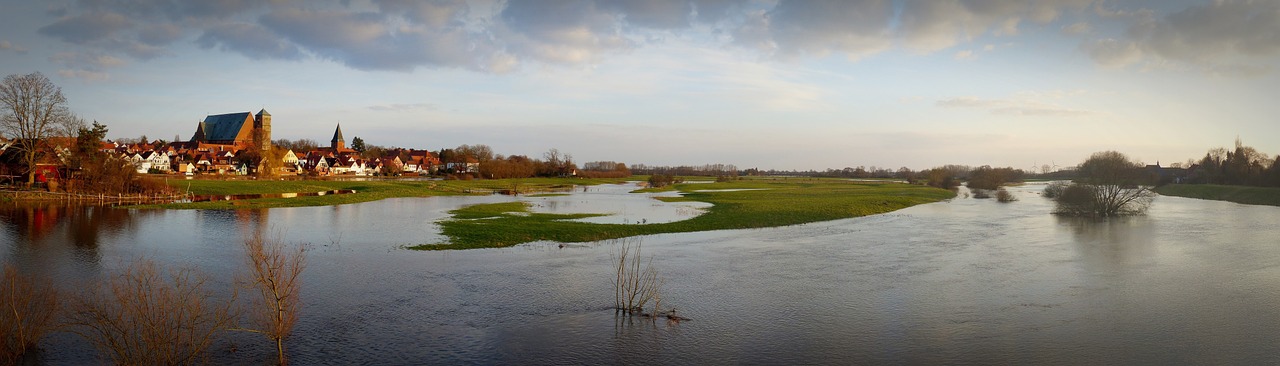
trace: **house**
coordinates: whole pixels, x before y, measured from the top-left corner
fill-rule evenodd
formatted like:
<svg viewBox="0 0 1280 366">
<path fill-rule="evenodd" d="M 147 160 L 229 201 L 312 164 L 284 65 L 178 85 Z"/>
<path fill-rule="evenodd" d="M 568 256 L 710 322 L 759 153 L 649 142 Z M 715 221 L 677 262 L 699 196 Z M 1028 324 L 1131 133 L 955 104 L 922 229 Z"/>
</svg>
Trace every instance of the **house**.
<svg viewBox="0 0 1280 366">
<path fill-rule="evenodd" d="M 136 152 L 125 156 L 127 156 L 128 161 L 134 165 L 135 169 L 138 173 L 147 173 L 152 166 L 151 161 L 147 159 L 143 158 L 142 154 Z"/>
<path fill-rule="evenodd" d="M 186 162 L 174 161 L 171 167 L 172 171 L 176 172 L 180 174 L 189 175 L 194 175 L 197 171 L 197 167 L 194 163 Z"/>
<path fill-rule="evenodd" d="M 148 151 L 141 154 L 141 158 L 146 160 L 150 163 L 150 167 L 163 172 L 168 172 L 170 169 L 170 156 L 164 153 L 153 151 Z"/>
<path fill-rule="evenodd" d="M 287 173 L 295 173 L 299 172 L 303 170 L 303 168 L 298 157 L 292 150 L 288 150 L 284 155 L 283 159 L 283 163 L 282 170 Z"/>
<path fill-rule="evenodd" d="M 445 168 L 450 171 L 457 173 L 475 173 L 479 172 L 479 161 L 472 157 L 466 157 L 463 162 L 451 162 L 446 164 Z"/>
</svg>

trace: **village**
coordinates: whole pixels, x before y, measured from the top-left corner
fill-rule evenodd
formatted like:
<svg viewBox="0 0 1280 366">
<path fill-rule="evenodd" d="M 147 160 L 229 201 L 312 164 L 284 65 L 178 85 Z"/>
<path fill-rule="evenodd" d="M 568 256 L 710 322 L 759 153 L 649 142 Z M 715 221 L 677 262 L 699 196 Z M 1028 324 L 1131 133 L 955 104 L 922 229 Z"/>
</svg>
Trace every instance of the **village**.
<svg viewBox="0 0 1280 366">
<path fill-rule="evenodd" d="M 257 113 L 245 112 L 211 115 L 199 122 L 191 139 L 184 142 L 172 142 L 163 146 L 141 143 L 123 145 L 113 142 L 103 142 L 103 151 L 119 154 L 130 160 L 140 173 L 243 175 L 260 174 L 262 169 L 275 169 L 270 175 L 305 175 L 312 176 L 355 175 L 359 176 L 380 175 L 459 173 L 475 173 L 479 169 L 474 157 L 445 167 L 437 154 L 428 150 L 396 148 L 388 150 L 381 157 L 364 158 L 362 152 L 347 145 L 340 125 L 336 126 L 328 146 L 302 151 L 273 146 L 271 138 L 272 115 L 263 108 Z"/>
<path fill-rule="evenodd" d="M 130 162 L 136 171 L 143 174 L 202 175 L 232 176 L 237 175 L 307 176 L 315 177 L 334 176 L 473 174 L 479 173 L 479 160 L 470 156 L 458 156 L 448 163 L 442 162 L 439 153 L 423 149 L 403 148 L 379 149 L 377 156 L 364 156 L 363 146 L 348 146 L 340 125 L 336 126 L 328 146 L 318 146 L 301 151 L 274 144 L 271 138 L 272 115 L 264 109 L 256 113 L 244 112 L 210 115 L 198 123 L 189 141 L 139 141 L 124 143 L 109 140 L 101 141 L 98 152 Z M 77 142 L 76 137 L 49 137 L 40 144 L 41 154 L 32 173 L 40 183 L 68 175 L 65 170 Z M 13 141 L 0 141 L 0 153 L 11 153 Z"/>
</svg>

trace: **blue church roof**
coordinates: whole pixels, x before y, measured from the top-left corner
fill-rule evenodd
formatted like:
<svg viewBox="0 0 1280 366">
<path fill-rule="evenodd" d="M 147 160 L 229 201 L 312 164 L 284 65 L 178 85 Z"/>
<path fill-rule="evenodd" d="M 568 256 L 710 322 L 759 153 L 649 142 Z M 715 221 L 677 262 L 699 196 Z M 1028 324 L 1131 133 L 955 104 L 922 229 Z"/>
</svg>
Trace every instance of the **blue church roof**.
<svg viewBox="0 0 1280 366">
<path fill-rule="evenodd" d="M 207 141 L 234 141 L 243 127 L 244 123 L 252 123 L 253 120 L 250 112 L 241 112 L 235 113 L 215 115 L 210 115 L 205 118 L 203 122 L 203 130 Z"/>
</svg>

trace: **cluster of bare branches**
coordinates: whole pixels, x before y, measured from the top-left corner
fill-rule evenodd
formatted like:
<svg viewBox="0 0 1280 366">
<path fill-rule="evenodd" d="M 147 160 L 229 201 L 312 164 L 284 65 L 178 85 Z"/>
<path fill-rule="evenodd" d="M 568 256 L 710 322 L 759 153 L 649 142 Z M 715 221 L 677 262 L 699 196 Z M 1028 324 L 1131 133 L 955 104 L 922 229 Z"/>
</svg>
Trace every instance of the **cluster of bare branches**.
<svg viewBox="0 0 1280 366">
<path fill-rule="evenodd" d="M 15 364 L 28 352 L 35 349 L 39 340 L 56 329 L 58 325 L 57 315 L 59 311 L 58 294 L 49 280 L 42 281 L 20 274 L 13 266 L 5 265 L 0 290 L 0 333 L 0 364 Z"/>
<path fill-rule="evenodd" d="M 1054 213 L 1063 215 L 1078 216 L 1107 217 L 1140 214 L 1145 212 L 1156 196 L 1149 188 L 1143 185 L 1147 180 L 1140 164 L 1133 161 L 1123 154 L 1115 151 L 1105 151 L 1094 154 L 1079 167 L 1080 178 L 1074 183 L 1062 188 L 1060 192 L 1052 192 L 1056 199 L 1057 204 Z"/>
<path fill-rule="evenodd" d="M 641 256 L 642 242 L 637 239 L 621 239 L 618 244 L 618 251 L 612 255 L 616 273 L 615 290 L 615 309 L 620 312 L 628 314 L 641 313 L 648 302 L 659 297 L 659 291 L 661 283 L 657 270 L 652 266 L 652 256 L 647 261 Z"/>
<path fill-rule="evenodd" d="M 228 328 L 232 322 L 232 300 L 218 301 L 205 286 L 209 279 L 190 268 L 181 268 L 165 272 L 151 259 L 139 259 L 121 273 L 111 277 L 103 284 L 72 300 L 67 322 L 73 332 L 85 338 L 113 363 L 134 365 L 151 364 L 179 365 L 199 363 L 214 342 L 217 333 Z"/>
<path fill-rule="evenodd" d="M 285 356 L 283 340 L 290 334 L 297 320 L 299 307 L 301 303 L 299 297 L 301 283 L 300 276 L 305 266 L 305 248 L 301 245 L 288 249 L 278 237 L 266 239 L 260 233 L 245 240 L 246 257 L 251 268 L 248 278 L 240 280 L 257 296 L 252 296 L 252 304 L 247 313 L 249 328 L 240 329 L 261 334 L 272 340 L 276 345 L 279 364 L 284 365 L 287 361 Z"/>
<path fill-rule="evenodd" d="M 612 256 L 612 261 L 615 265 L 615 309 L 617 313 L 627 316 L 638 316 L 656 320 L 661 317 L 667 318 L 669 324 L 687 320 L 688 318 L 677 315 L 674 307 L 664 310 L 660 288 L 664 283 L 652 263 L 652 256 L 646 259 L 642 254 L 642 241 L 637 238 L 630 238 L 617 240 L 617 250 Z M 652 312 L 646 312 L 646 305 L 653 301 Z"/>
</svg>

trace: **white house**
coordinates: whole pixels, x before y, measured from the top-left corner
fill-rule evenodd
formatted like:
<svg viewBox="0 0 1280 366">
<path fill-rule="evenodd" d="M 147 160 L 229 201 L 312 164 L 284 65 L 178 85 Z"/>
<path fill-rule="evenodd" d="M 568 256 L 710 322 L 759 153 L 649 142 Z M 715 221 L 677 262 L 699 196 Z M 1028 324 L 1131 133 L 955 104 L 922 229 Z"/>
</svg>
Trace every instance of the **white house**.
<svg viewBox="0 0 1280 366">
<path fill-rule="evenodd" d="M 168 172 L 170 167 L 170 157 L 166 154 L 153 151 L 148 151 L 141 154 L 141 158 L 145 159 L 150 163 L 150 167 L 147 169 L 153 168 L 164 172 Z"/>
</svg>

